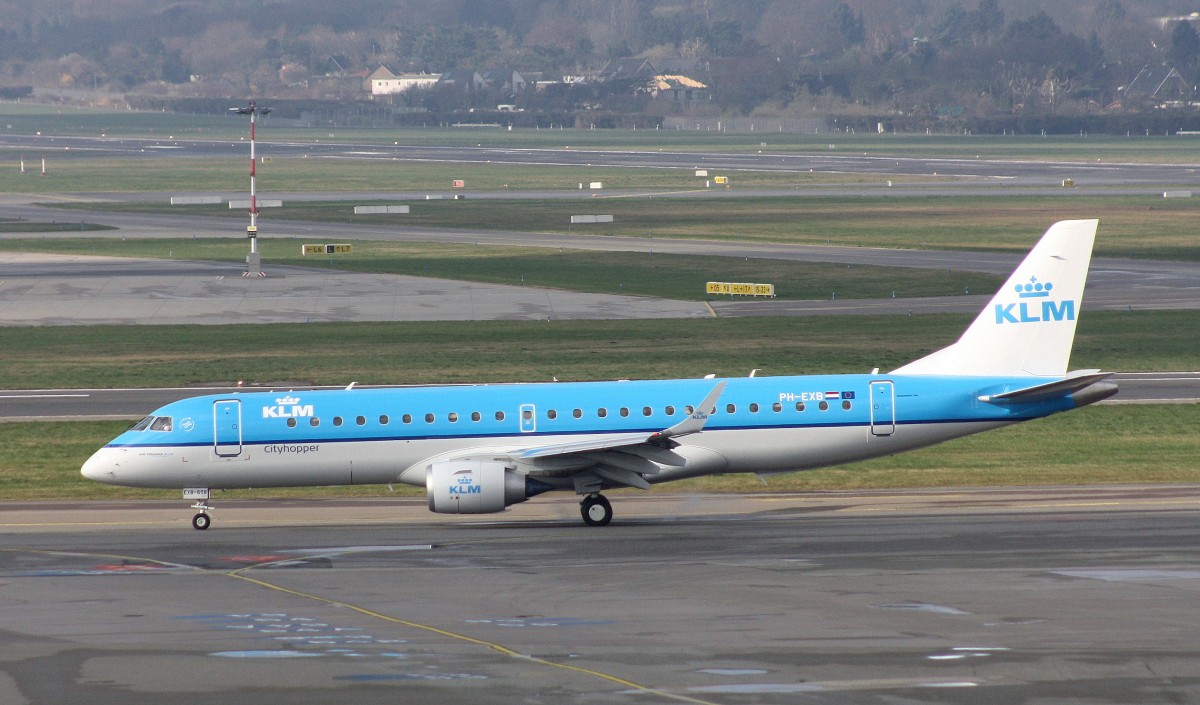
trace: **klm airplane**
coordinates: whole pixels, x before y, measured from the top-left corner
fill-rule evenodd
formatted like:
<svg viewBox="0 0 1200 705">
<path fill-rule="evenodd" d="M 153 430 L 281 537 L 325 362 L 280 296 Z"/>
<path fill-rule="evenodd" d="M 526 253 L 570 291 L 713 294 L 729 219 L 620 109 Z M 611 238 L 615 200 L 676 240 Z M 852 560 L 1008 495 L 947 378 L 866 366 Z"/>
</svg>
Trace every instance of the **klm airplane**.
<svg viewBox="0 0 1200 705">
<path fill-rule="evenodd" d="M 1114 395 L 1117 389 L 1100 370 L 1067 371 L 1098 221 L 1078 220 L 1054 224 L 956 343 L 887 373 L 711 379 L 378 388 L 226 394 L 188 398 L 159 408 L 94 454 L 82 467 L 83 476 L 102 483 L 135 487 L 183 489 L 185 499 L 196 501 L 195 529 L 210 527 L 210 490 L 219 489 L 400 483 L 425 487 L 431 511 L 454 514 L 490 514 L 548 491 L 569 491 L 581 496 L 582 521 L 594 527 L 609 524 L 614 512 L 603 490 L 626 487 L 649 489 L 653 484 L 717 473 L 786 473 L 884 456 L 1084 406 Z"/>
</svg>

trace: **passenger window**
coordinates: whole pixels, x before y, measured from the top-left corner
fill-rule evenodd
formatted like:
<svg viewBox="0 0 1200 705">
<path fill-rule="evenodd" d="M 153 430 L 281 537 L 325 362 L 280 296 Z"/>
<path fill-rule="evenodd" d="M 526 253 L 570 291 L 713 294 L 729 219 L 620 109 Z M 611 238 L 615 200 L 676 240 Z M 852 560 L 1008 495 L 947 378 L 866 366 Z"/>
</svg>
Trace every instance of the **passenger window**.
<svg viewBox="0 0 1200 705">
<path fill-rule="evenodd" d="M 343 422 L 342 417 L 336 415 L 333 419 L 333 424 L 336 428 L 341 426 Z"/>
<path fill-rule="evenodd" d="M 426 423 L 433 423 L 435 420 L 435 415 L 431 413 L 426 413 L 425 418 Z"/>
<path fill-rule="evenodd" d="M 602 408 L 597 409 L 597 416 L 600 418 L 607 418 L 607 409 L 602 407 Z"/>
<path fill-rule="evenodd" d="M 297 427 L 297 420 L 293 417 L 289 417 L 286 422 L 287 427 L 292 428 Z"/>
<path fill-rule="evenodd" d="M 797 412 L 804 412 L 806 408 L 806 406 L 804 402 L 797 402 L 795 406 Z"/>
<path fill-rule="evenodd" d="M 759 409 L 759 405 L 756 403 L 751 403 L 749 406 L 749 411 L 752 413 L 758 413 Z"/>
<path fill-rule="evenodd" d="M 826 411 L 829 409 L 829 405 L 827 401 L 820 401 L 818 407 L 820 411 Z"/>
<path fill-rule="evenodd" d="M 386 415 L 380 415 L 379 417 L 379 421 L 380 425 L 388 425 L 389 423 L 389 417 Z"/>
<path fill-rule="evenodd" d="M 772 411 L 777 413 L 782 411 L 782 404 L 778 402 L 772 404 Z"/>
<path fill-rule="evenodd" d="M 628 417 L 630 412 L 628 408 L 624 407 L 623 406 L 620 410 L 620 415 L 623 417 Z"/>
<path fill-rule="evenodd" d="M 522 411 L 522 418 L 525 420 L 532 420 L 533 416 L 533 410 L 527 409 Z"/>
<path fill-rule="evenodd" d="M 578 419 L 582 418 L 583 413 L 581 409 L 574 409 L 572 413 L 572 414 L 574 418 Z"/>
<path fill-rule="evenodd" d="M 412 422 L 412 418 L 411 414 L 404 414 L 402 417 L 402 422 L 405 424 L 411 424 Z"/>
<path fill-rule="evenodd" d="M 552 420 L 557 418 L 557 411 L 552 409 L 547 411 L 547 418 Z"/>
<path fill-rule="evenodd" d="M 318 417 L 314 417 L 310 418 L 310 425 L 313 427 L 317 427 L 320 425 L 320 421 Z"/>
<path fill-rule="evenodd" d="M 665 407 L 665 412 L 667 416 L 675 416 L 675 407 L 669 405 Z"/>
<path fill-rule="evenodd" d="M 643 415 L 647 417 L 651 416 L 653 413 L 653 409 L 648 406 L 643 408 Z"/>
<path fill-rule="evenodd" d="M 172 430 L 172 417 L 156 417 L 150 425 L 150 431 L 155 431 L 168 432 Z"/>
<path fill-rule="evenodd" d="M 843 410 L 849 410 L 852 408 L 852 404 L 849 400 L 845 400 L 842 402 L 842 406 Z"/>
<path fill-rule="evenodd" d="M 448 421 L 452 423 L 456 423 L 459 419 L 458 413 L 454 412 L 448 413 Z"/>
<path fill-rule="evenodd" d="M 365 425 L 366 421 L 366 420 L 364 416 L 358 416 L 356 419 L 356 424 L 360 426 L 361 426 Z"/>
<path fill-rule="evenodd" d="M 736 405 L 734 404 L 728 404 L 726 408 L 727 413 L 732 414 L 736 413 Z"/>
<path fill-rule="evenodd" d="M 475 411 L 477 412 L 472 412 L 471 416 L 471 420 L 474 422 L 478 422 L 481 420 L 481 416 L 480 412 Z"/>
<path fill-rule="evenodd" d="M 684 414 L 690 416 L 694 413 L 695 410 L 693 406 L 689 405 L 688 405 L 684 407 Z"/>
<path fill-rule="evenodd" d="M 497 421 L 504 421 L 505 419 L 505 413 L 502 411 L 498 411 L 495 413 L 495 417 Z"/>
</svg>

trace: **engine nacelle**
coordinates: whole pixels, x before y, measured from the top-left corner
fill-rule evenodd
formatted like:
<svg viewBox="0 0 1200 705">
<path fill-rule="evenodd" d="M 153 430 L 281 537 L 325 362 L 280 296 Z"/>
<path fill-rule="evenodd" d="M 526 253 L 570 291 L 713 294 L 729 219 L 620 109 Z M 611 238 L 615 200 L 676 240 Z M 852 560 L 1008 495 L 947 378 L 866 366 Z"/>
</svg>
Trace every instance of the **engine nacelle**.
<svg viewBox="0 0 1200 705">
<path fill-rule="evenodd" d="M 427 492 L 429 508 L 432 512 L 454 514 L 476 514 L 502 512 L 509 505 L 521 502 L 552 487 L 509 469 L 502 463 L 474 460 L 455 460 L 434 463 L 427 469 Z"/>
</svg>

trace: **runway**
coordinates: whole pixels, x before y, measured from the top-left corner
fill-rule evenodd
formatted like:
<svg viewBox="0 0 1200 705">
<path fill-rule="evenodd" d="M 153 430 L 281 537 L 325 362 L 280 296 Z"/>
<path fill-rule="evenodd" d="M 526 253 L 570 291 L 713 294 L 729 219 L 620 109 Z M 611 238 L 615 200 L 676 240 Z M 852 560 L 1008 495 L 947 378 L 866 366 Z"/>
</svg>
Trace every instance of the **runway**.
<svg viewBox="0 0 1200 705">
<path fill-rule="evenodd" d="M 192 531 L 183 503 L 107 503 L 80 507 L 0 504 L 0 702 L 137 705 L 177 701 L 234 705 L 268 702 L 313 703 L 644 703 L 1173 703 L 1200 700 L 1199 610 L 1200 489 L 1190 486 L 726 496 L 616 496 L 617 520 L 602 530 L 580 526 L 574 499 L 539 499 L 494 518 L 428 515 L 422 500 L 218 504 L 216 525 L 206 533 Z"/>
<path fill-rule="evenodd" d="M 943 180 L 947 177 L 976 179 L 1016 187 L 1061 187 L 1063 178 L 1072 178 L 1080 187 L 1129 187 L 1155 189 L 1164 185 L 1185 186 L 1200 185 L 1200 168 L 1186 164 L 1105 163 L 992 159 L 881 156 L 834 150 L 807 153 L 773 152 L 769 146 L 753 153 L 702 151 L 575 149 L 568 144 L 551 148 L 431 146 L 347 142 L 333 139 L 316 142 L 291 142 L 265 138 L 257 140 L 261 154 L 282 158 L 337 159 L 509 164 L 580 167 L 706 169 L 735 173 L 741 171 L 845 174 L 887 176 L 916 176 Z M 248 154 L 248 144 L 243 141 L 199 140 L 165 138 L 121 138 L 0 134 L 0 147 L 36 153 L 69 152 L 72 158 L 102 157 L 173 158 L 183 157 L 240 158 Z M 480 134 L 481 143 L 489 136 Z M 836 134 L 829 141 L 836 144 Z"/>
</svg>

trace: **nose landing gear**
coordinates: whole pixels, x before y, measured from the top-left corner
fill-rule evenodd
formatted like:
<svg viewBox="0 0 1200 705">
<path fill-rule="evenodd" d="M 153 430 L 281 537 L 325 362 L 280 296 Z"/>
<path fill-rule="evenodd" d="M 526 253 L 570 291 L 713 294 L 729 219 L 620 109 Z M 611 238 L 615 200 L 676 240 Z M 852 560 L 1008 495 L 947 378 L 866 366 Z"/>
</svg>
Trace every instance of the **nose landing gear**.
<svg viewBox="0 0 1200 705">
<path fill-rule="evenodd" d="M 211 518 L 208 514 L 211 508 L 208 502 L 210 496 L 210 492 L 208 488 L 185 488 L 183 492 L 183 496 L 185 500 L 197 500 L 191 507 L 200 511 L 192 519 L 192 525 L 195 530 L 207 530 L 211 524 Z"/>
<path fill-rule="evenodd" d="M 192 525 L 195 530 L 205 530 L 211 525 L 211 519 L 207 513 L 206 514 L 208 507 L 203 507 L 204 510 L 197 514 L 192 518 Z"/>
<path fill-rule="evenodd" d="M 605 526 L 612 520 L 613 512 L 611 505 L 605 497 L 597 493 L 589 495 L 582 500 L 580 505 L 582 517 L 585 523 L 590 526 Z"/>
</svg>

